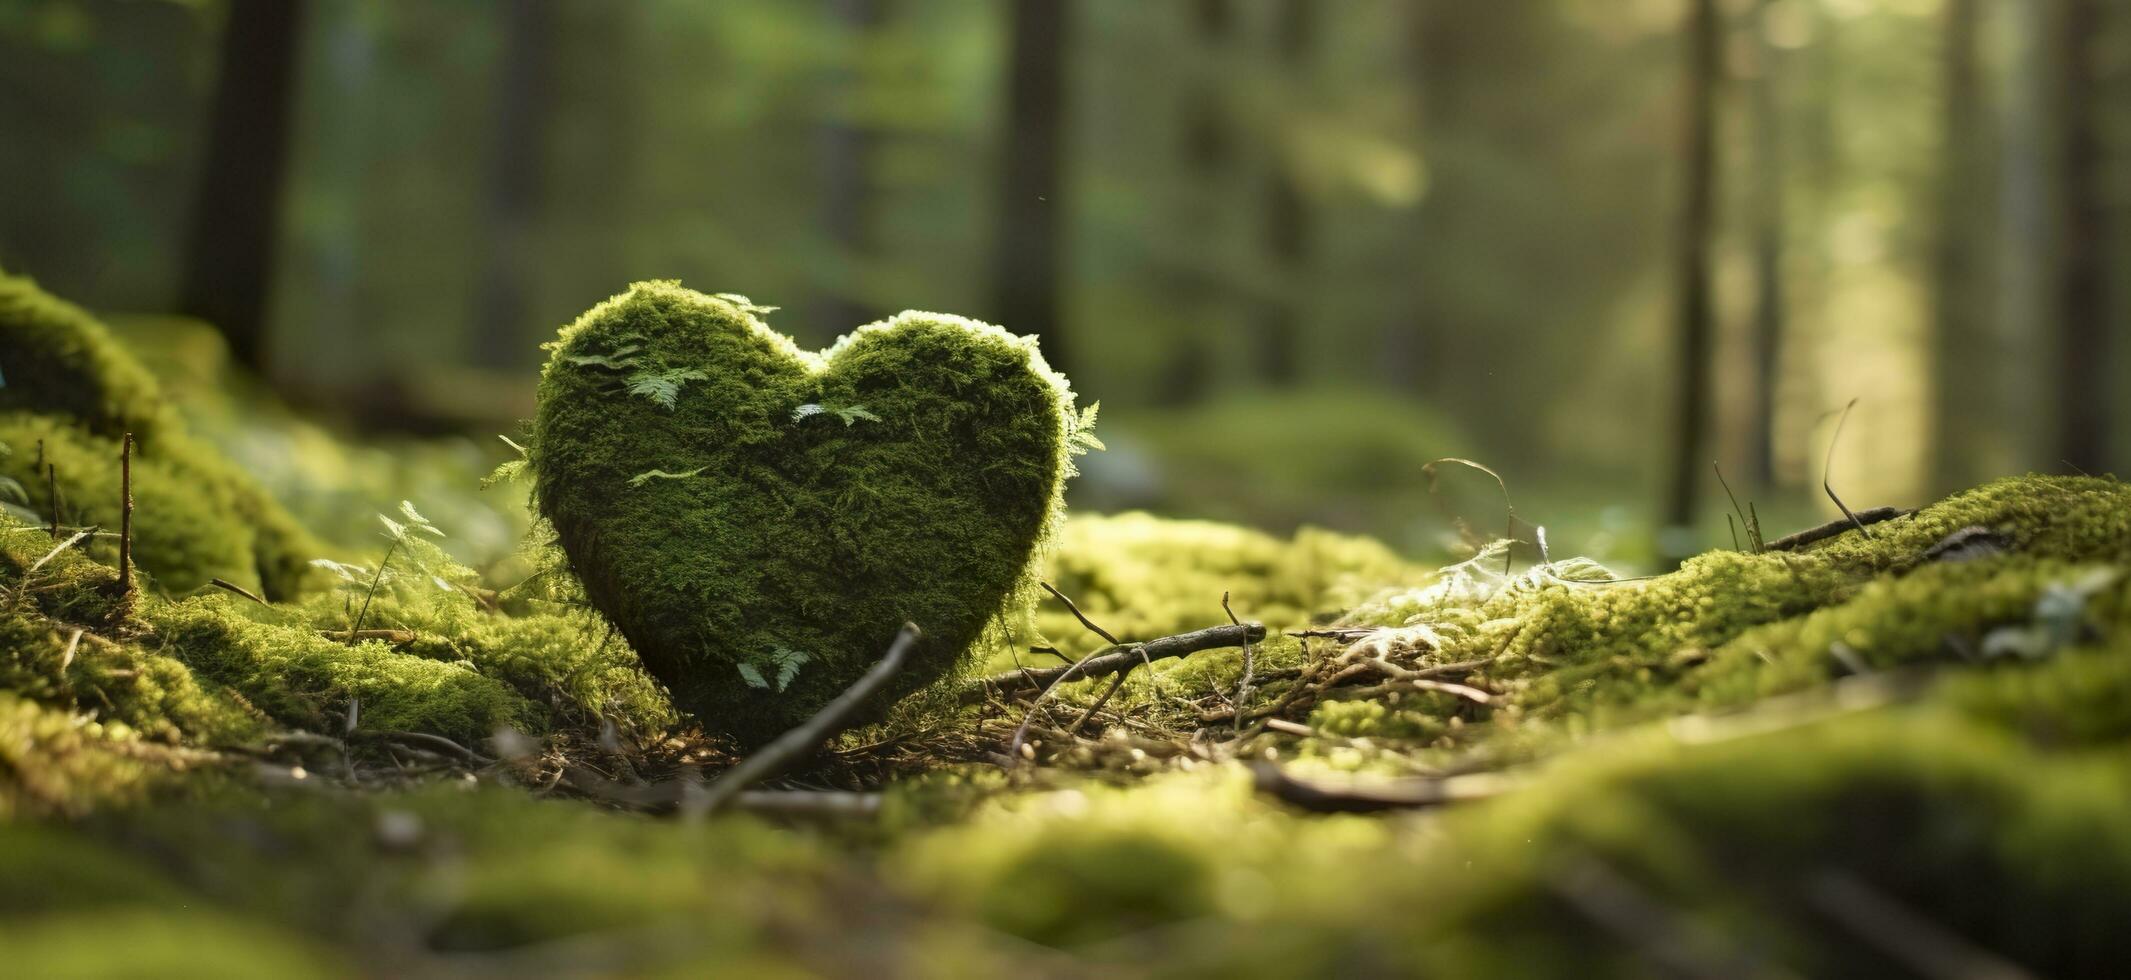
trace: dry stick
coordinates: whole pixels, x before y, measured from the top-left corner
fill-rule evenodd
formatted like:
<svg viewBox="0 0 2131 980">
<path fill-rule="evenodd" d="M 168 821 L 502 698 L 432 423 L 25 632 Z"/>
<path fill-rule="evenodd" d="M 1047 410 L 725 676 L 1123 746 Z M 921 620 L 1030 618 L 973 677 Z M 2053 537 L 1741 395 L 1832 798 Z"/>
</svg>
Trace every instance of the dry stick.
<svg viewBox="0 0 2131 980">
<path fill-rule="evenodd" d="M 1882 506 L 1859 511 L 1842 518 L 1786 535 L 1768 543 L 1766 547 L 1767 551 L 1792 551 L 1839 535 L 1854 529 L 1860 524 L 1868 526 L 1908 515 L 1914 511 L 1891 506 Z"/>
<path fill-rule="evenodd" d="M 1232 648 L 1265 639 L 1266 629 L 1261 623 L 1250 622 L 1235 625 L 1217 626 L 1156 639 L 1097 654 L 1067 666 L 1009 671 L 986 677 L 963 692 L 963 703 L 983 701 L 988 690 L 1001 690 L 1009 692 L 1045 690 L 1058 683 L 1069 674 L 1086 679 L 1105 677 L 1158 660 L 1181 657 L 1208 650 Z"/>
<path fill-rule="evenodd" d="M 119 595 L 122 599 L 131 593 L 133 585 L 131 570 L 131 533 L 133 506 L 133 497 L 131 493 L 130 463 L 134 437 L 129 430 L 123 434 L 121 455 L 122 473 L 122 508 L 118 563 L 119 575 Z"/>
<path fill-rule="evenodd" d="M 1872 537 L 1868 529 L 1832 490 L 1831 481 L 1832 460 L 1842 432 L 1851 411 L 1858 401 L 1854 397 L 1843 409 L 1834 433 L 1831 438 L 1824 461 L 1823 476 L 1823 490 L 1850 521 L 1853 526 L 1869 541 Z"/>
<path fill-rule="evenodd" d="M 1262 760 L 1251 765 L 1256 789 L 1297 807 L 1314 812 L 1351 813 L 1431 807 L 1487 799 L 1516 787 L 1514 778 L 1494 773 L 1479 773 L 1460 776 L 1386 781 L 1373 785 L 1331 786 L 1288 776 L 1276 763 Z"/>
<path fill-rule="evenodd" d="M 44 468 L 46 473 L 48 496 L 48 508 L 50 512 L 51 528 L 50 533 L 53 540 L 59 540 L 62 520 L 61 515 L 61 507 L 56 484 L 56 465 L 47 463 Z"/>
<path fill-rule="evenodd" d="M 1120 645 L 1120 641 L 1112 634 L 1089 619 L 1070 598 L 1048 582 L 1041 582 L 1040 585 L 1053 596 L 1061 601 L 1072 615 L 1086 628 L 1101 637 L 1113 646 Z"/>
<path fill-rule="evenodd" d="M 1254 650 L 1246 633 L 1243 648 L 1243 670 L 1239 681 L 1235 698 L 1235 719 L 1232 731 L 1240 732 L 1243 724 L 1244 704 L 1251 690 L 1254 678 Z M 1224 591 L 1222 599 L 1222 608 L 1236 627 L 1242 625 L 1230 608 L 1228 591 Z"/>
<path fill-rule="evenodd" d="M 803 760 L 844 727 L 847 718 L 879 691 L 902 667 L 922 633 L 917 625 L 906 622 L 882 659 L 848 689 L 799 726 L 788 731 L 719 776 L 689 805 L 692 814 L 712 813 L 756 783 L 782 773 Z"/>
<path fill-rule="evenodd" d="M 1433 495 L 1436 485 L 1436 466 L 1440 463 L 1454 463 L 1474 469 L 1487 475 L 1495 480 L 1505 501 L 1506 517 L 1505 541 L 1511 542 L 1505 550 L 1505 577 L 1509 576 L 1512 568 L 1515 537 L 1514 530 L 1517 519 L 1505 481 L 1497 472 L 1486 466 L 1470 459 L 1455 457 L 1443 457 L 1431 461 L 1423 466 L 1423 472 L 1428 480 L 1428 490 Z"/>
<path fill-rule="evenodd" d="M 1069 733 L 1076 733 L 1115 695 L 1130 672 L 1129 668 L 1114 675 L 1112 682 L 1102 695 L 1093 703 L 1065 730 Z"/>
<path fill-rule="evenodd" d="M 217 587 L 251 600 L 262 605 L 268 605 L 267 601 L 257 594 L 238 585 L 221 578 L 217 577 L 209 579 L 209 585 Z"/>
</svg>

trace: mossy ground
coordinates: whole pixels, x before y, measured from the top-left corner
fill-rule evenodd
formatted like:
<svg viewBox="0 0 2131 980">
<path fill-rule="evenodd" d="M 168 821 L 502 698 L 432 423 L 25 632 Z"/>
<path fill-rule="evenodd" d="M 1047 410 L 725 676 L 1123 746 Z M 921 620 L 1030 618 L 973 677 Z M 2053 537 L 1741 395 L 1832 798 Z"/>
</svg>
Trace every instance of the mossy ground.
<svg viewBox="0 0 2131 980">
<path fill-rule="evenodd" d="M 763 974 L 1386 974 L 1875 973 L 1918 969 L 1918 943 L 1984 964 L 1999 958 L 2043 973 L 2098 974 L 2131 955 L 2116 921 L 2131 881 L 2131 489 L 2108 479 L 2032 477 L 1998 482 L 1793 553 L 1711 552 L 1670 576 L 1622 581 L 1587 563 L 1502 567 L 1499 551 L 1432 573 L 1367 540 L 1307 531 L 1289 537 L 1133 514 L 1068 520 L 1040 573 L 1128 641 L 1224 622 L 1222 592 L 1238 616 L 1346 634 L 1255 645 L 1248 691 L 1240 651 L 1214 651 L 1138 669 L 1080 731 L 1067 731 L 1105 684 L 1071 684 L 1032 721 L 1031 758 L 1004 770 L 991 759 L 1029 710 L 1026 701 L 910 701 L 884 724 L 848 733 L 786 785 L 883 790 L 878 818 L 814 827 L 728 814 L 699 821 L 634 814 L 558 780 L 566 763 L 630 784 L 731 758 L 695 738 L 625 642 L 588 610 L 521 592 L 500 597 L 420 535 L 395 556 L 352 646 L 342 637 L 369 591 L 364 577 L 266 606 L 229 594 L 118 596 L 104 538 L 58 549 L 44 527 L 0 521 L 0 947 L 28 974 L 404 975 L 436 973 Z M 1312 816 L 1255 790 L 1243 760 L 1270 758 L 1320 785 L 1377 785 L 1388 775 L 1480 774 L 1489 798 L 1403 815 Z M 1100 643 L 1048 601 L 1017 618 L 995 670 L 1045 644 L 1075 658 Z M 81 409 L 9 408 L 61 442 L 104 439 Z M 1990 530 L 1991 548 L 1938 561 L 1933 546 L 1971 526 Z M 388 540 L 333 555 L 373 573 Z"/>
</svg>

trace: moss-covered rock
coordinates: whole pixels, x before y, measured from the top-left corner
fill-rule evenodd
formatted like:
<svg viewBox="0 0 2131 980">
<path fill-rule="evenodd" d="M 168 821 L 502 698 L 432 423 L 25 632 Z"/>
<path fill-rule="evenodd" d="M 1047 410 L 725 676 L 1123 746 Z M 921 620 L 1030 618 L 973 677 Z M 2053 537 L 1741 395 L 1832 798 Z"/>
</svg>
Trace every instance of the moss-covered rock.
<svg viewBox="0 0 2131 980">
<path fill-rule="evenodd" d="M 988 625 L 1018 590 L 1059 509 L 1077 422 L 1066 381 L 1047 368 L 1031 339 L 957 317 L 911 313 L 861 328 L 819 356 L 802 351 L 755 316 L 759 308 L 661 283 L 641 283 L 564 327 L 543 375 L 532 450 L 538 500 L 592 601 L 612 619 L 682 706 L 709 728 L 749 741 L 765 739 L 811 715 L 877 659 L 905 620 L 920 624 L 928 639 L 883 697 L 890 701 L 957 670 Z"/>
<path fill-rule="evenodd" d="M 80 308 L 43 292 L 27 278 L 0 276 L 0 418 L 0 473 L 26 488 L 37 512 L 49 519 L 56 508 L 68 525 L 116 528 L 121 505 L 120 446 L 125 433 L 134 434 L 135 561 L 167 590 L 190 591 L 218 577 L 278 598 L 293 596 L 315 579 L 307 563 L 324 548 L 249 478 L 211 448 L 191 437 L 151 375 L 123 350 L 101 323 Z M 57 487 L 58 501 L 50 499 L 48 485 Z M 115 543 L 97 545 L 115 555 Z"/>
</svg>

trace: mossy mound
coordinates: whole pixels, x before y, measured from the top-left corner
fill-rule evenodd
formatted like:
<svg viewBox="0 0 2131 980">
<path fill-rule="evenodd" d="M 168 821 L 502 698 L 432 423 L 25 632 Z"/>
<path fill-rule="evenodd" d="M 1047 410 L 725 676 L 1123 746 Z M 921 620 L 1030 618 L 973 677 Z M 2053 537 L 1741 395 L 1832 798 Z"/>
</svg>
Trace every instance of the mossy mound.
<svg viewBox="0 0 2131 980">
<path fill-rule="evenodd" d="M 220 748 L 246 746 L 277 730 L 345 733 L 351 715 L 364 733 L 417 732 L 477 744 L 505 726 L 536 735 L 562 730 L 596 731 L 603 722 L 639 739 L 666 732 L 673 710 L 623 642 L 605 637 L 605 626 L 584 613 L 561 611 L 509 616 L 481 609 L 463 589 L 439 587 L 431 578 L 464 571 L 435 566 L 423 577 L 401 574 L 375 597 L 367 622 L 394 637 L 349 644 L 328 634 L 348 628 L 348 596 L 321 595 L 303 604 L 264 606 L 217 592 L 175 601 L 144 594 L 125 604 L 113 601 L 115 573 L 79 550 L 57 547 L 41 530 L 0 520 L 0 691 L 105 724 L 134 737 L 169 746 Z"/>
<path fill-rule="evenodd" d="M 643 283 L 599 305 L 563 330 L 541 380 L 532 451 L 537 499 L 592 602 L 614 622 L 682 706 L 709 728 L 751 743 L 766 739 L 812 715 L 877 660 L 905 620 L 920 624 L 928 638 L 880 700 L 880 706 L 962 668 L 973 645 L 1023 585 L 1037 550 L 1058 515 L 1078 419 L 1065 380 L 1047 369 L 1032 339 L 957 317 L 911 313 L 861 328 L 821 355 L 804 352 L 756 316 L 761 308 L 663 283 Z"/>
<path fill-rule="evenodd" d="M 1286 538 L 1243 527 L 1210 521 L 1168 519 L 1136 511 L 1115 515 L 1077 514 L 1065 521 L 1043 571 L 1044 578 L 1073 599 L 1083 612 L 1124 640 L 1146 640 L 1224 622 L 1221 600 L 1226 594 L 1237 617 L 1263 622 L 1273 631 L 1302 628 L 1338 615 L 1391 583 L 1413 580 L 1426 572 L 1373 539 L 1305 528 Z M 1063 650 L 1079 654 L 1101 644 L 1058 604 L 1045 602 L 1036 607 L 1035 621 L 1042 635 Z"/>
<path fill-rule="evenodd" d="M 1360 688 L 1352 705 L 1330 697 L 1313 720 L 1336 734 L 1396 734 L 1448 746 L 1487 743 L 1500 751 L 1519 742 L 1506 731 L 1536 720 L 1558 721 L 1569 734 L 1676 711 L 1717 707 L 1815 686 L 1855 672 L 1981 658 L 1986 634 L 1997 627 L 2042 628 L 2035 606 L 2045 594 L 2087 587 L 2076 603 L 2079 618 L 2111 623 L 2125 618 L 2125 584 L 2102 568 L 2131 562 L 2131 486 L 2103 478 L 2034 476 L 2000 481 L 1953 496 L 1908 515 L 1793 552 L 1712 552 L 1690 560 L 1677 573 L 1627 582 L 1572 564 L 1535 567 L 1508 579 L 1468 566 L 1453 568 L 1422 587 L 1383 594 L 1354 610 L 1347 622 L 1385 629 L 1348 655 L 1351 661 L 1381 656 L 1412 670 L 1468 662 L 1470 682 L 1497 695 L 1484 706 L 1442 691 L 1415 691 L 1401 683 Z M 1932 546 L 1967 528 L 1987 528 L 1996 542 L 1987 553 L 1961 561 L 1934 561 Z"/>
<path fill-rule="evenodd" d="M 121 441 L 128 431 L 135 436 L 133 491 L 136 504 L 134 560 L 165 589 L 185 593 L 218 578 L 280 598 L 291 597 L 318 580 L 307 564 L 325 549 L 248 477 L 215 451 L 191 437 L 149 373 L 121 348 L 102 323 L 81 309 L 43 292 L 29 279 L 0 275 L 0 399 L 0 474 L 24 487 L 31 509 L 49 521 L 55 512 L 68 526 L 118 527 L 121 505 Z"/>
</svg>

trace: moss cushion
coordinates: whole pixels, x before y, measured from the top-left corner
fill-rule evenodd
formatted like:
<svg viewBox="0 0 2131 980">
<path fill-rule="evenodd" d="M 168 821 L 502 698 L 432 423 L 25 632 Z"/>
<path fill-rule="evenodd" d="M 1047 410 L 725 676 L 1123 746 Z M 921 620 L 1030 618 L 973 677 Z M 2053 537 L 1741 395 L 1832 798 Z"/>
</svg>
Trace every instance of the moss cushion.
<svg viewBox="0 0 2131 980">
<path fill-rule="evenodd" d="M 761 307 L 660 282 L 638 284 L 563 329 L 543 374 L 531 453 L 540 512 L 552 525 L 588 595 L 704 727 L 757 743 L 809 717 L 878 660 L 904 621 L 918 622 L 928 637 L 876 708 L 957 670 L 1005 604 L 1019 592 L 1060 508 L 1076 425 L 1068 383 L 1046 366 L 1032 339 L 959 317 L 911 312 L 858 329 L 822 354 L 807 353 L 758 318 Z"/>
</svg>

